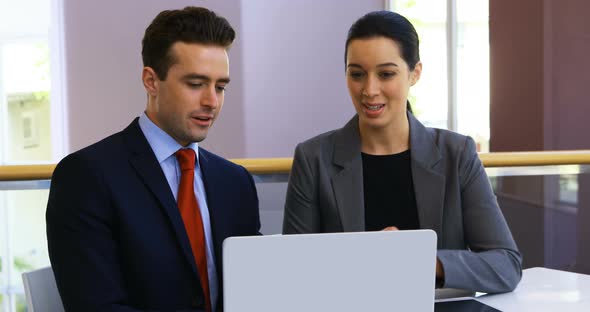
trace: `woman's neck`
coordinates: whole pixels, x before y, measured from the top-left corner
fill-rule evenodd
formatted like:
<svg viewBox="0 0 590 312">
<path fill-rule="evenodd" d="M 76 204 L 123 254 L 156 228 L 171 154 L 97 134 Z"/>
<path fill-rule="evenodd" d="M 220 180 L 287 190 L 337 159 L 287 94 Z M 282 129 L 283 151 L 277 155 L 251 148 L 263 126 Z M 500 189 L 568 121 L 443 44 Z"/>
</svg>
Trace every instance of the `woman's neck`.
<svg viewBox="0 0 590 312">
<path fill-rule="evenodd" d="M 410 148 L 409 129 L 409 122 L 405 114 L 400 114 L 400 118 L 397 118 L 387 126 L 378 128 L 365 125 L 359 124 L 361 143 L 361 150 L 363 153 L 375 155 L 389 155 L 404 152 Z"/>
</svg>

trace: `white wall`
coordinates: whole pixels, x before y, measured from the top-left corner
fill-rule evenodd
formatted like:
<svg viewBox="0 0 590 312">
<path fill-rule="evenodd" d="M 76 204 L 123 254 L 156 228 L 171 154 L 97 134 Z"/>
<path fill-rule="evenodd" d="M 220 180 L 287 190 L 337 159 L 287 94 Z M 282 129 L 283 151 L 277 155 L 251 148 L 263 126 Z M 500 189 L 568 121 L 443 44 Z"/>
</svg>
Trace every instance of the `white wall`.
<svg viewBox="0 0 590 312">
<path fill-rule="evenodd" d="M 65 40 L 69 134 L 69 150 L 74 151 L 122 129 L 145 108 L 146 96 L 140 81 L 141 67 L 141 40 L 146 27 L 159 11 L 189 5 L 205 6 L 227 18 L 237 31 L 237 38 L 230 52 L 230 75 L 232 79 L 221 116 L 202 145 L 227 158 L 291 156 L 296 143 L 327 130 L 341 127 L 354 112 L 346 91 L 344 78 L 343 49 L 346 33 L 352 22 L 366 12 L 383 8 L 383 0 L 236 0 L 230 1 L 162 0 L 90 1 L 64 0 Z"/>
</svg>

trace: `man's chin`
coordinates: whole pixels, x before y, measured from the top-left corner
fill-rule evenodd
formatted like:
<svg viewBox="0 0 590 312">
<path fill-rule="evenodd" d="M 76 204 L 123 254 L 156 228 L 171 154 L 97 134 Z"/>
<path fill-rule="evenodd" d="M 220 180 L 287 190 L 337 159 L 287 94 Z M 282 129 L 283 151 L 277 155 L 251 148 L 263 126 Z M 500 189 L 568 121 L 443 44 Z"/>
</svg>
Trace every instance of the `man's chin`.
<svg viewBox="0 0 590 312">
<path fill-rule="evenodd" d="M 191 138 L 191 142 L 197 143 L 201 142 L 206 139 L 207 135 L 207 133 L 200 133 L 202 134 L 194 135 Z"/>
<path fill-rule="evenodd" d="M 190 133 L 190 134 L 182 136 L 178 136 L 176 140 L 178 143 L 185 147 L 190 144 L 193 143 L 198 143 L 202 141 L 206 138 L 207 134 L 198 134 Z"/>
</svg>

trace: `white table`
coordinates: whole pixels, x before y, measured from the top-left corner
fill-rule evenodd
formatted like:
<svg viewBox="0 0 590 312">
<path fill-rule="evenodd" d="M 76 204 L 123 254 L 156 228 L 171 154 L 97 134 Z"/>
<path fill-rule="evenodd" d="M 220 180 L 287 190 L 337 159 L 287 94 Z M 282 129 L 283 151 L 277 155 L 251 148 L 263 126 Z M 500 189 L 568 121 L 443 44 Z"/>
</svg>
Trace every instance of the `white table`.
<svg viewBox="0 0 590 312">
<path fill-rule="evenodd" d="M 550 312 L 590 311 L 590 275 L 579 274 L 568 272 L 544 268 L 530 268 L 523 271 L 523 276 L 521 281 L 514 292 L 502 294 L 479 296 L 476 300 L 505 312 L 516 311 L 533 311 L 537 312 L 552 311 Z"/>
</svg>

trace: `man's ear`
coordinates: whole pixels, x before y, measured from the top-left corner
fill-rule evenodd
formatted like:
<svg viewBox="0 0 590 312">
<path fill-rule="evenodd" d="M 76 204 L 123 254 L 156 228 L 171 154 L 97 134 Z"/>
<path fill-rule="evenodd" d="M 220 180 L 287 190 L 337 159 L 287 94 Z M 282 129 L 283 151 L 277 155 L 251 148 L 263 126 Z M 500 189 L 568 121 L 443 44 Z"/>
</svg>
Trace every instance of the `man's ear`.
<svg viewBox="0 0 590 312">
<path fill-rule="evenodd" d="M 159 89 L 159 81 L 160 81 L 157 75 L 154 70 L 150 67 L 144 67 L 142 71 L 142 81 L 145 89 L 149 96 L 157 96 Z"/>
<path fill-rule="evenodd" d="M 411 73 L 411 86 L 413 86 L 420 78 L 422 70 L 422 63 L 420 62 L 418 62 L 415 66 L 413 71 Z"/>
</svg>

